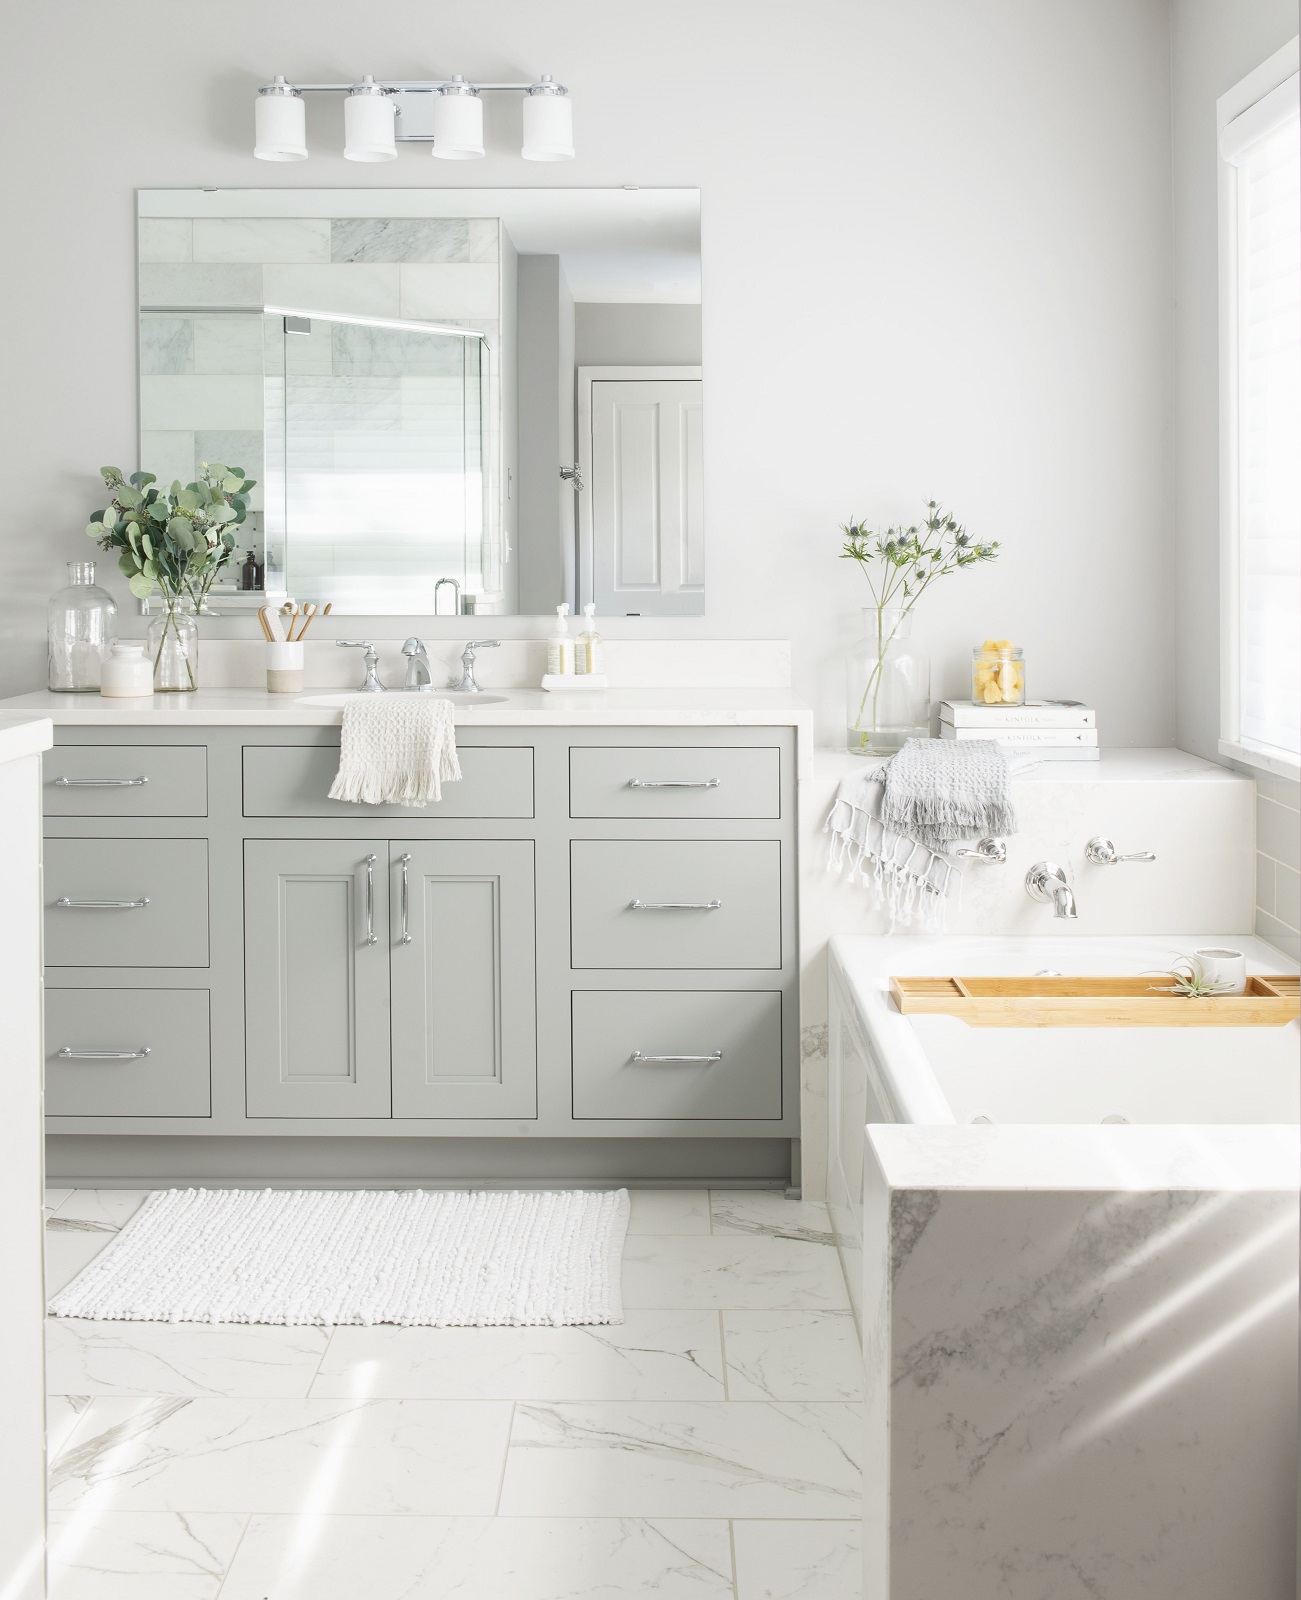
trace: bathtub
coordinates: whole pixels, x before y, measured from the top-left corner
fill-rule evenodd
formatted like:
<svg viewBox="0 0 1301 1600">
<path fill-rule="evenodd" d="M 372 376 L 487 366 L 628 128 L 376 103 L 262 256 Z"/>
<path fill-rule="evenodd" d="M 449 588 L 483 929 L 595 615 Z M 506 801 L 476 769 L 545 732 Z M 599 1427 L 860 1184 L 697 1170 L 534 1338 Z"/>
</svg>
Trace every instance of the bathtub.
<svg viewBox="0 0 1301 1600">
<path fill-rule="evenodd" d="M 922 1600 L 957 1592 L 967 1600 L 1092 1600 L 1099 1595 L 1150 1600 L 1292 1600 L 1296 1565 L 1297 1211 L 1301 1101 L 1301 1028 L 972 1028 L 956 1017 L 899 1014 L 888 990 L 891 975 L 1152 973 L 1200 945 L 1240 947 L 1252 973 L 1296 970 L 1278 951 L 1248 936 L 1128 938 L 833 938 L 829 948 L 829 1203 L 867 1361 L 864 1600 Z"/>
</svg>

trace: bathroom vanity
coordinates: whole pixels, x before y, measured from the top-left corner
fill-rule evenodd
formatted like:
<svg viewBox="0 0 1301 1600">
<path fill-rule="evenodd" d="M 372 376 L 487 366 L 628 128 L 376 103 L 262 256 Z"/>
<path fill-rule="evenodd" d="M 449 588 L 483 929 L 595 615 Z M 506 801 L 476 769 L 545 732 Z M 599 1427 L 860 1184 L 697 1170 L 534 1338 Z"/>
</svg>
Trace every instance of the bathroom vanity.
<svg viewBox="0 0 1301 1600">
<path fill-rule="evenodd" d="M 338 762 L 339 710 L 254 694 L 204 694 L 109 706 L 97 697 L 40 696 L 59 724 L 45 768 L 46 1099 L 53 1165 L 129 1177 L 135 1160 L 179 1177 L 283 1173 L 288 1140 L 289 1175 L 510 1176 L 614 1171 L 627 1160 L 647 1176 L 784 1176 L 799 1132 L 794 758 L 800 713 L 784 693 L 697 692 L 657 711 L 642 692 L 565 712 L 551 696 L 513 695 L 485 709 L 456 709 L 462 778 L 427 808 L 349 806 L 326 797 Z M 521 1158 L 520 1140 L 545 1141 L 548 1154 Z"/>
</svg>

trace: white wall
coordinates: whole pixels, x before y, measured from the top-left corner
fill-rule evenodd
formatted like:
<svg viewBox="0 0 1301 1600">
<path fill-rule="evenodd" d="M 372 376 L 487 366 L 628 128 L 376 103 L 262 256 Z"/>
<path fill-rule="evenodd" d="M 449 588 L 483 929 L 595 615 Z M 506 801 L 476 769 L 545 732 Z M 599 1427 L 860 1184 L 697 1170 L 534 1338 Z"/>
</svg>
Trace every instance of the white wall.
<svg viewBox="0 0 1301 1600">
<path fill-rule="evenodd" d="M 1174 0 L 1172 7 L 1173 230 L 1176 319 L 1175 368 L 1175 514 L 1178 560 L 1175 570 L 1177 621 L 1177 737 L 1182 748 L 1219 760 L 1219 507 L 1218 274 L 1216 104 L 1219 97 L 1298 33 L 1297 0 Z"/>
<path fill-rule="evenodd" d="M 622 365 L 699 366 L 702 361 L 702 320 L 700 304 L 582 302 L 576 306 L 576 363 L 580 366 Z"/>
<path fill-rule="evenodd" d="M 733 0 L 658 0 L 653 12 L 591 0 L 498 0 L 438 12 L 411 0 L 361 8 L 338 0 L 175 4 L 175 0 L 74 1 L 57 7 L 9 6 L 4 24 L 11 126 L 40 130 L 9 153 L 3 304 L 10 310 L 0 424 L 10 466 L 0 526 L 1 689 L 33 687 L 42 673 L 43 606 L 68 557 L 85 555 L 84 516 L 98 501 L 97 466 L 135 458 L 133 188 L 196 185 L 699 185 L 702 190 L 710 609 L 702 621 L 609 624 L 611 634 L 792 636 L 798 688 L 816 701 L 824 737 L 839 737 L 842 650 L 857 629 L 858 579 L 837 556 L 836 525 L 853 513 L 880 520 L 915 513 L 928 493 L 950 502 L 977 534 L 1006 541 L 998 567 L 958 577 L 927 606 L 917 632 L 935 654 L 937 691 L 961 687 L 970 645 L 992 631 L 1025 644 L 1032 691 L 1096 699 L 1106 742 L 1162 743 L 1173 735 L 1169 482 L 1169 32 L 1166 0 Z M 519 105 L 503 96 L 487 103 L 489 158 L 458 167 L 410 150 L 380 169 L 342 162 L 339 104 L 319 97 L 309 105 L 309 164 L 255 164 L 250 155 L 253 90 L 271 74 L 345 80 L 364 70 L 409 77 L 454 70 L 500 80 L 551 70 L 573 89 L 578 160 L 562 169 L 532 167 L 515 156 Z M 501 619 L 502 635 L 544 632 L 543 622 Z M 252 633 L 256 623 L 231 620 L 211 630 Z"/>
</svg>

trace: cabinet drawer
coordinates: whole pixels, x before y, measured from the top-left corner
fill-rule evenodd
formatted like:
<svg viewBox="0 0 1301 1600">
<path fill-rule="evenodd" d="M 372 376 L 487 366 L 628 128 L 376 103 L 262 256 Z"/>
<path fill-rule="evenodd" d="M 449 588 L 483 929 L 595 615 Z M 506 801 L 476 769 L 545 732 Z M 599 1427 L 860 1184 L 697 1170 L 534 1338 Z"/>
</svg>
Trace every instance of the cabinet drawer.
<svg viewBox="0 0 1301 1600">
<path fill-rule="evenodd" d="M 44 814 L 51 817 L 94 817 L 205 816 L 207 812 L 206 749 L 202 746 L 118 745 L 59 745 L 43 759 Z"/>
<path fill-rule="evenodd" d="M 781 1051 L 781 994 L 773 992 L 581 991 L 572 994 L 573 1112 L 576 1119 L 779 1120 L 782 1114 Z M 683 1056 L 707 1058 L 703 1060 L 645 1059 Z"/>
<path fill-rule="evenodd" d="M 201 840 L 57 839 L 45 841 L 45 953 L 48 966 L 148 967 L 207 967 L 209 959 L 207 841 Z"/>
<path fill-rule="evenodd" d="M 338 747 L 245 746 L 243 753 L 244 816 L 254 817 L 292 816 L 345 817 L 358 821 L 384 816 L 410 821 L 425 818 L 531 818 L 533 814 L 533 748 L 487 745 L 458 747 L 463 780 L 444 785 L 442 801 L 423 807 L 361 805 L 329 800 L 328 795 L 340 764 Z"/>
<path fill-rule="evenodd" d="M 210 1112 L 209 993 L 205 990 L 46 989 L 45 1100 L 47 1114 L 58 1116 L 208 1116 Z"/>
<path fill-rule="evenodd" d="M 573 746 L 570 750 L 570 815 L 575 818 L 714 819 L 776 818 L 780 816 L 780 750 L 776 747 L 631 746 L 607 748 Z"/>
<path fill-rule="evenodd" d="M 672 841 L 575 841 L 571 846 L 571 959 L 574 968 L 696 969 L 701 968 L 778 968 L 781 964 L 781 916 L 780 843 L 776 841 L 728 842 Z"/>
</svg>

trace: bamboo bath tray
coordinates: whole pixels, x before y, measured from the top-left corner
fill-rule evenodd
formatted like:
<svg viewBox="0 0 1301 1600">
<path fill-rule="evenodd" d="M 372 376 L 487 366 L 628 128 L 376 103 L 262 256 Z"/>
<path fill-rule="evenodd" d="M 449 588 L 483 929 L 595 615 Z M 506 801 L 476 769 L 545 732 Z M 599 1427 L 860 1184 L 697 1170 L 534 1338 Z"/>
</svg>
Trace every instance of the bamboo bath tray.
<svg viewBox="0 0 1301 1600">
<path fill-rule="evenodd" d="M 1040 977 L 951 977 L 947 976 L 891 977 L 890 988 L 899 1012 L 950 1014 L 976 1027 L 1208 1027 L 1281 1026 L 1301 1014 L 1298 975 L 1249 976 L 1245 994 L 1193 998 L 1168 994 L 1151 986 L 1175 981 L 1158 976 Z"/>
</svg>

